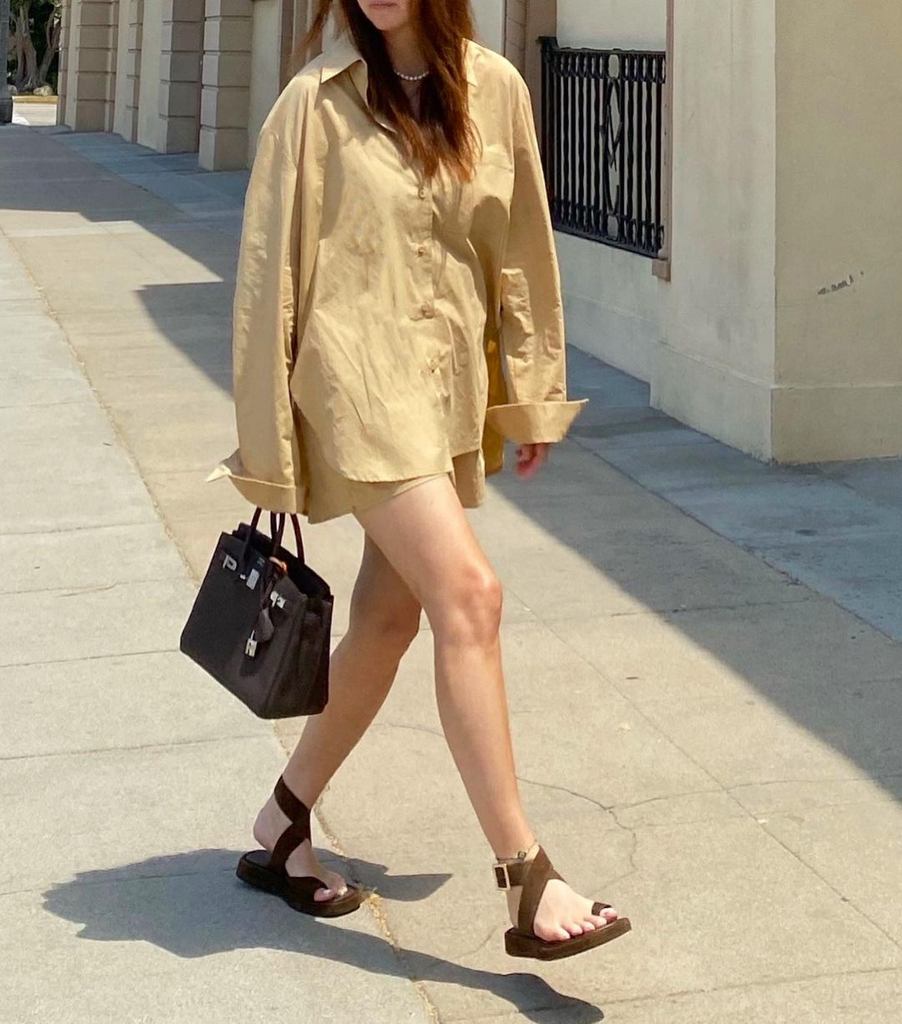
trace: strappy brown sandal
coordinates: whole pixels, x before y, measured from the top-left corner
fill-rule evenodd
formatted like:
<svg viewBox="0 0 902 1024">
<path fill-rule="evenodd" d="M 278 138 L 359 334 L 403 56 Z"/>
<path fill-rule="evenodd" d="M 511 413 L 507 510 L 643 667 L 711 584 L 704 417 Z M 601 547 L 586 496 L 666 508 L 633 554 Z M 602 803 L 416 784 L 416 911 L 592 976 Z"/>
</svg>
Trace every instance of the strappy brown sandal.
<svg viewBox="0 0 902 1024">
<path fill-rule="evenodd" d="M 291 823 L 282 834 L 271 854 L 265 850 L 255 850 L 242 855 L 236 870 L 237 877 L 249 885 L 280 897 L 293 909 L 308 915 L 328 918 L 342 916 L 356 910 L 369 894 L 368 890 L 348 884 L 348 893 L 317 902 L 314 898 L 316 891 L 329 887 L 320 879 L 312 876 L 294 877 L 287 874 L 285 867 L 288 858 L 295 849 L 311 837 L 310 824 L 310 811 L 288 788 L 281 776 L 274 790 L 275 801 Z"/>
<path fill-rule="evenodd" d="M 547 961 L 569 957 L 602 945 L 631 930 L 630 919 L 621 917 L 605 926 L 562 941 L 546 941 L 535 935 L 533 927 L 539 904 L 547 883 L 553 879 L 563 880 L 554 868 L 541 845 L 534 859 L 526 861 L 524 853 L 515 861 L 496 861 L 494 867 L 497 888 L 504 889 L 523 886 L 518 912 L 518 925 L 505 932 L 505 948 L 508 955 Z M 595 902 L 590 913 L 600 916 L 603 909 L 610 909 L 608 904 Z"/>
</svg>

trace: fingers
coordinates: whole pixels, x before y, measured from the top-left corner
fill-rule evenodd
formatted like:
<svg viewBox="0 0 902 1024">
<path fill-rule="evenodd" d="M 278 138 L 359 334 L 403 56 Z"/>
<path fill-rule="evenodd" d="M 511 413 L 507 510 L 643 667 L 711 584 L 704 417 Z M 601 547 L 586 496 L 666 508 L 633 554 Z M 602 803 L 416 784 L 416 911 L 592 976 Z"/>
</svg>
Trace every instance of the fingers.
<svg viewBox="0 0 902 1024">
<path fill-rule="evenodd" d="M 547 460 L 550 445 L 542 443 L 525 444 L 518 447 L 516 451 L 517 460 L 516 471 L 517 476 L 522 479 L 530 479 L 537 473 Z"/>
</svg>

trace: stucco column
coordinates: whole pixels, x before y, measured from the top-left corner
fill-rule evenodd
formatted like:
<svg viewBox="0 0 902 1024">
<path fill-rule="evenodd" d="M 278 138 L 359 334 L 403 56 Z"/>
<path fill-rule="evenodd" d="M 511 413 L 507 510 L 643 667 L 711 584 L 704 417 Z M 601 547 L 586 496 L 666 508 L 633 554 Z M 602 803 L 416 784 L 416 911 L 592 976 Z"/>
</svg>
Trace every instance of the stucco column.
<svg viewBox="0 0 902 1024">
<path fill-rule="evenodd" d="M 72 0 L 64 0 L 61 10 L 60 35 L 58 58 L 58 78 L 57 91 L 58 95 L 57 112 L 57 124 L 62 125 L 66 123 L 66 108 L 68 89 L 69 41 Z"/>
<path fill-rule="evenodd" d="M 557 34 L 558 15 L 557 0 L 526 0 L 525 9 L 525 21 L 523 31 L 524 46 L 522 71 L 529 87 L 533 103 L 533 109 L 537 124 L 541 124 L 542 80 L 542 59 L 541 48 L 537 41 L 541 36 L 553 36 Z"/>
<path fill-rule="evenodd" d="M 253 27 L 252 0 L 206 0 L 199 151 L 199 165 L 206 170 L 244 169 L 248 161 L 248 125 L 250 110 L 251 59 Z M 274 61 L 279 61 L 278 38 L 272 40 Z"/>
<path fill-rule="evenodd" d="M 161 60 L 161 86 L 159 100 L 161 123 L 158 148 L 164 153 L 195 152 L 199 146 L 201 73 L 203 46 L 204 0 L 164 0 Z"/>
<path fill-rule="evenodd" d="M 671 287 L 664 343 L 656 350 L 652 378 L 652 403 L 690 425 L 762 458 L 791 463 L 902 455 L 902 301 L 898 251 L 902 228 L 902 136 L 898 131 L 898 55 L 902 50 L 902 19 L 896 2 L 850 5 L 844 0 L 770 0 L 754 6 L 742 0 L 718 5 L 674 5 L 674 81 Z"/>
<path fill-rule="evenodd" d="M 902 276 L 899 253 L 902 224 L 902 134 L 899 130 L 899 58 L 902 53 L 902 13 L 897 0 L 852 4 L 838 0 L 777 0 L 776 40 L 777 137 L 776 168 L 776 346 L 773 415 L 774 457 L 792 462 L 902 455 Z"/>
<path fill-rule="evenodd" d="M 72 0 L 70 8 L 65 114 L 65 124 L 77 131 L 103 131 L 107 126 L 107 111 L 111 102 L 110 81 L 115 72 L 115 13 L 113 0 Z"/>
<path fill-rule="evenodd" d="M 125 82 L 121 94 L 123 98 L 123 116 L 122 127 L 118 130 L 126 140 L 134 142 L 137 138 L 139 97 L 141 72 L 141 55 L 144 8 L 144 0 L 122 0 L 126 6 L 128 23 L 124 67 Z"/>
<path fill-rule="evenodd" d="M 108 38 L 109 53 L 107 60 L 108 73 L 105 92 L 104 131 L 114 131 L 116 90 L 118 62 L 119 23 L 121 0 L 110 0 L 110 24 Z"/>
<path fill-rule="evenodd" d="M 9 36 L 9 19 L 10 11 L 9 0 L 0 0 L 0 52 L 3 62 L 0 77 L 0 124 L 10 124 L 13 116 L 13 100 L 8 88 L 7 73 L 7 56 Z"/>
<path fill-rule="evenodd" d="M 528 0 L 505 0 L 504 19 L 504 55 L 523 73 L 525 69 L 525 52 L 527 45 L 527 21 L 529 4 Z"/>
</svg>

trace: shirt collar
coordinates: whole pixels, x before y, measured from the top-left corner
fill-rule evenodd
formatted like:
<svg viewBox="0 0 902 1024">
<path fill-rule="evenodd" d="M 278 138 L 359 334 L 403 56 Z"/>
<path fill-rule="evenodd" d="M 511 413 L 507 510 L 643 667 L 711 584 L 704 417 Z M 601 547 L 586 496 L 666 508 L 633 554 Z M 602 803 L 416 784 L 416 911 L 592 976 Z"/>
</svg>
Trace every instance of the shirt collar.
<svg viewBox="0 0 902 1024">
<path fill-rule="evenodd" d="M 358 62 L 365 62 L 350 33 L 346 30 L 336 39 L 330 43 L 324 48 L 320 77 L 321 85 Z M 474 66 L 475 54 L 475 48 L 472 42 L 468 40 L 465 52 L 465 64 L 467 81 L 472 86 L 477 85 Z"/>
</svg>

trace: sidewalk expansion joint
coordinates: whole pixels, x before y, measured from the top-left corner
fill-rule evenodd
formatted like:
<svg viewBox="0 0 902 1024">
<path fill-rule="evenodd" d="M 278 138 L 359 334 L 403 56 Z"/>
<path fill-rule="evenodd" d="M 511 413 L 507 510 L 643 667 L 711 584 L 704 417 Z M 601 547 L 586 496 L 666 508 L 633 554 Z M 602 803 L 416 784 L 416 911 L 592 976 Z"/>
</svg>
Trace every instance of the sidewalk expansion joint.
<svg viewBox="0 0 902 1024">
<path fill-rule="evenodd" d="M 47 534 L 54 534 L 83 533 L 106 530 L 130 528 L 145 528 L 160 525 L 157 517 L 138 520 L 131 520 L 119 522 L 112 522 L 89 524 L 81 526 L 67 526 L 55 528 L 39 528 L 32 530 L 15 530 L 4 535 L 8 537 L 33 536 Z"/>
<path fill-rule="evenodd" d="M 902 773 L 896 772 L 888 772 L 884 773 L 876 772 L 861 775 L 813 778 L 809 777 L 790 778 L 738 783 L 729 787 L 725 787 L 723 791 L 729 795 L 741 790 L 784 785 L 816 785 L 825 783 L 830 784 L 853 782 L 863 782 L 867 783 L 876 782 L 882 779 L 895 779 L 902 778 Z M 894 679 L 874 681 L 880 683 L 899 681 Z M 819 804 L 818 807 L 837 806 L 833 804 Z M 895 803 L 892 797 L 887 794 L 886 799 Z M 777 811 L 765 813 L 782 813 Z"/>
<path fill-rule="evenodd" d="M 880 967 L 794 976 L 776 977 L 766 979 L 702 988 L 667 991 L 651 995 L 609 999 L 605 1001 L 605 1006 L 626 1005 L 638 1005 L 677 998 L 747 990 L 748 989 L 762 989 L 827 979 L 902 973 L 902 967 Z"/>
<path fill-rule="evenodd" d="M 371 914 L 379 932 L 390 946 L 401 967 L 415 989 L 432 1024 L 442 1024 L 437 1008 L 430 998 L 423 981 L 417 978 L 408 961 L 404 951 L 391 929 L 381 898 L 377 893 L 373 893 L 364 901 L 364 906 Z M 322 797 L 314 805 L 313 812 L 322 830 L 334 852 L 345 860 L 350 858 L 329 824 L 322 807 Z M 291 750 L 283 737 L 277 735 L 277 739 L 286 757 L 290 756 Z"/>
<path fill-rule="evenodd" d="M 428 1017 L 435 1024 L 441 1024 L 441 1019 L 437 1008 L 430 998 L 424 982 L 415 975 L 406 956 L 405 951 L 392 931 L 379 893 L 372 893 L 363 904 L 370 912 L 385 941 L 389 944 L 400 965 L 409 979 L 421 1001 Z M 348 859 L 348 855 L 324 816 L 321 798 L 314 807 L 314 812 L 321 828 L 333 849 L 340 857 Z"/>
<path fill-rule="evenodd" d="M 0 893 L 0 899 L 13 896 L 52 892 L 56 887 L 86 887 L 91 888 L 160 879 L 171 879 L 201 876 L 234 875 L 234 869 L 230 867 L 192 871 L 181 871 L 161 873 L 131 874 L 90 880 L 76 877 L 61 882 L 54 880 L 30 887 Z"/>
<path fill-rule="evenodd" d="M 121 586 L 129 586 L 150 583 L 161 583 L 175 580 L 184 581 L 184 575 L 171 573 L 167 575 L 143 577 L 126 581 L 115 581 L 108 584 L 79 588 L 43 587 L 24 588 L 10 591 L 0 591 L 0 598 L 16 595 L 35 594 L 49 594 L 56 593 L 61 599 L 91 593 L 105 592 Z"/>
<path fill-rule="evenodd" d="M 265 731 L 246 734 L 238 733 L 199 739 L 190 739 L 153 743 L 80 749 L 5 756 L 0 756 L 0 763 L 90 755 L 98 755 L 115 753 L 159 750 L 162 751 L 193 746 L 200 746 L 227 741 L 232 741 L 270 739 L 270 734 Z"/>
<path fill-rule="evenodd" d="M 73 664 L 114 658 L 137 657 L 146 655 L 180 653 L 177 647 L 170 647 L 162 649 L 154 649 L 116 652 L 94 655 L 84 655 L 71 658 L 44 659 L 26 662 L 0 662 L 0 670 L 5 669 L 34 667 L 46 665 L 56 665 Z"/>
</svg>

